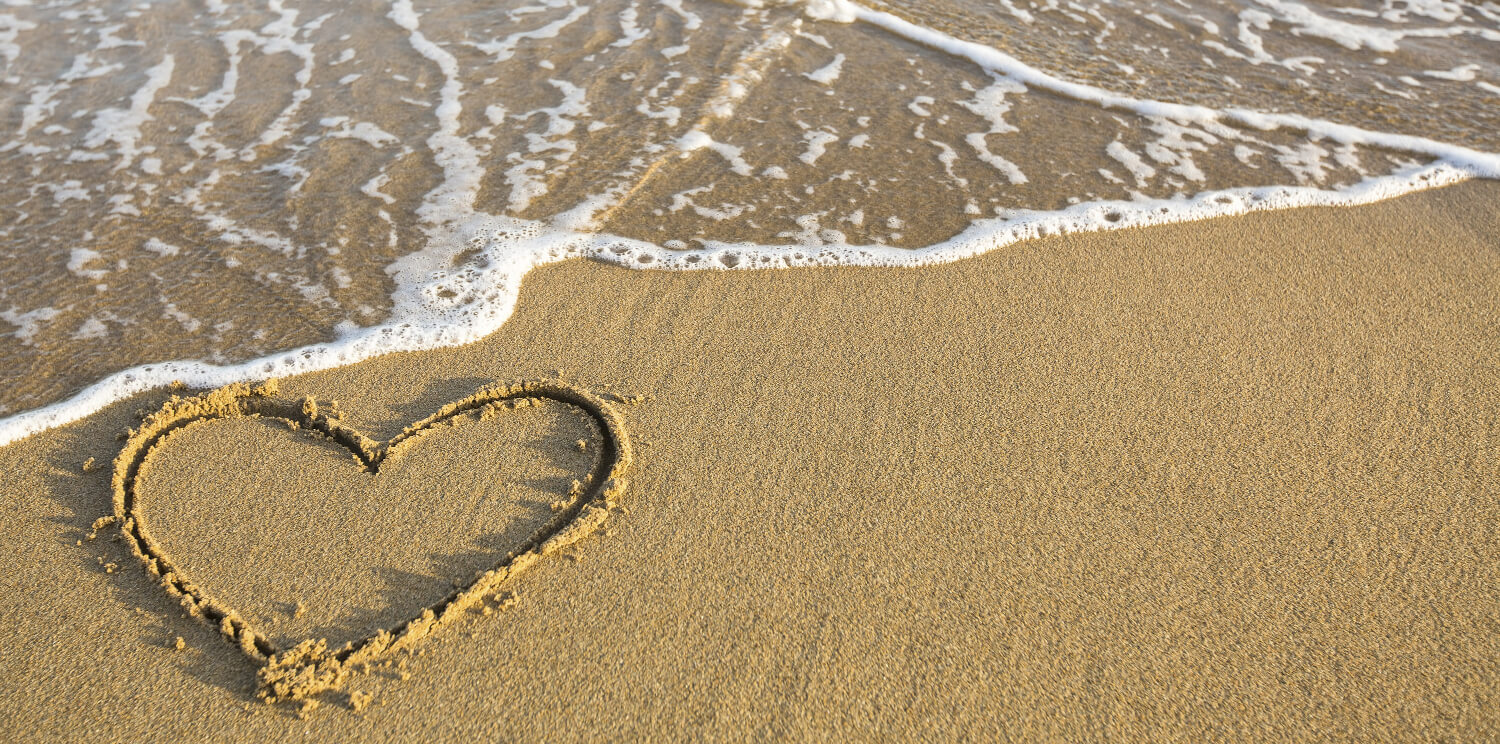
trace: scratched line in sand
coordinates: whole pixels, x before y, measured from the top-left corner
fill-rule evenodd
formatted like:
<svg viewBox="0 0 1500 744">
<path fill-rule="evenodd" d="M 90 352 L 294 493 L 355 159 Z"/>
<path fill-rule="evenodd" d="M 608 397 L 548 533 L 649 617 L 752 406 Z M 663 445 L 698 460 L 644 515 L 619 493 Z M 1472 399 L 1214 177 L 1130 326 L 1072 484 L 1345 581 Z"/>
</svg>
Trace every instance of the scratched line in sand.
<svg viewBox="0 0 1500 744">
<path fill-rule="evenodd" d="M 94 531 L 114 525 L 157 584 L 192 616 L 217 629 L 226 640 L 258 665 L 259 697 L 269 703 L 308 700 L 324 692 L 339 689 L 352 674 L 389 653 L 409 649 L 444 626 L 455 623 L 519 573 L 601 529 L 625 491 L 633 451 L 622 417 L 606 399 L 562 381 L 528 381 L 490 386 L 446 406 L 385 442 L 375 441 L 340 421 L 338 414 L 308 398 L 298 403 L 274 398 L 279 390 L 274 380 L 258 386 L 239 383 L 187 399 L 175 396 L 128 434 L 115 463 L 113 477 L 113 515 L 95 521 Z M 586 477 L 575 484 L 565 503 L 551 519 L 485 571 L 411 619 L 331 650 L 324 639 L 307 639 L 290 648 L 279 648 L 237 611 L 199 585 L 175 563 L 147 527 L 137 492 L 140 483 L 149 477 L 152 455 L 171 434 L 216 421 L 246 417 L 268 418 L 349 449 L 359 467 L 374 475 L 388 458 L 427 433 L 465 416 L 486 420 L 507 410 L 539 402 L 556 402 L 580 411 L 596 430 L 599 446 L 593 447 L 593 462 Z"/>
</svg>

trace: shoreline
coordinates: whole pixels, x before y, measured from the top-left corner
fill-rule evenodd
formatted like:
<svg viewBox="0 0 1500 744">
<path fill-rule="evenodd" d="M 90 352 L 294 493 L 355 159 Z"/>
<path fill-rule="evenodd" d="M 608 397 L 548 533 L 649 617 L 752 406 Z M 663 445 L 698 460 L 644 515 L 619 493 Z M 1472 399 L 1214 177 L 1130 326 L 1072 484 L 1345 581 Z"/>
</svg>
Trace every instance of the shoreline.
<svg viewBox="0 0 1500 744">
<path fill-rule="evenodd" d="M 1352 208 L 1473 181 L 1498 179 L 1500 174 L 1482 170 L 1496 163 L 1459 165 L 1440 160 L 1388 176 L 1372 177 L 1343 191 L 1284 186 L 1233 188 L 1203 192 L 1186 199 L 1150 199 L 1139 202 L 1085 202 L 1063 210 L 1028 214 L 1014 219 L 978 219 L 959 234 L 920 249 L 844 245 L 812 249 L 783 246 L 716 245 L 696 250 L 674 250 L 619 236 L 543 228 L 529 249 L 508 246 L 518 254 L 486 255 L 486 263 L 520 274 L 515 280 L 504 274 L 491 289 L 502 296 L 477 309 L 461 305 L 453 317 L 420 305 L 421 287 L 399 286 L 392 318 L 378 325 L 361 328 L 343 338 L 289 349 L 228 366 L 188 359 L 154 362 L 117 371 L 58 402 L 0 417 L 0 447 L 79 420 L 130 396 L 177 383 L 203 389 L 330 370 L 391 354 L 458 347 L 479 342 L 502 329 L 516 309 L 521 284 L 529 273 L 557 262 L 588 258 L 638 271 L 767 271 L 808 268 L 923 268 L 972 259 L 1029 241 L 1060 235 L 1101 233 L 1238 217 L 1260 213 L 1311 208 Z M 397 261 L 397 265 L 428 253 L 429 248 Z"/>
<path fill-rule="evenodd" d="M 1290 740 L 1485 738 L 1496 733 L 1500 542 L 1496 538 L 1500 393 L 1500 184 L 1477 180 L 1357 207 L 1295 209 L 1136 229 L 1049 237 L 923 270 L 816 268 L 771 272 L 641 272 L 595 262 L 558 262 L 529 274 L 513 318 L 477 344 L 386 356 L 280 380 L 282 398 L 338 399 L 346 421 L 378 440 L 493 381 L 556 377 L 602 394 L 647 396 L 621 412 L 634 439 L 635 471 L 611 526 L 518 578 L 514 605 L 459 619 L 393 665 L 362 675 L 307 716 L 254 700 L 254 666 L 173 602 L 107 533 L 87 540 L 92 520 L 111 513 L 108 466 L 121 446 L 115 436 L 172 394 L 165 388 L 135 395 L 76 422 L 0 448 L 13 523 L 0 540 L 12 558 L 0 621 L 0 731 L 39 738 L 205 736 L 229 739 L 480 737 L 673 740 L 755 733 L 768 738 L 917 738 L 970 731 L 975 737 Z M 177 463 L 241 462 L 239 469 L 177 467 L 159 482 L 160 504 L 197 504 L 162 518 L 170 548 L 216 571 L 220 584 L 279 613 L 278 575 L 358 598 L 353 607 L 312 605 L 310 625 L 350 629 L 390 607 L 383 593 L 504 547 L 428 525 L 438 504 L 481 522 L 500 518 L 448 496 L 487 493 L 471 471 L 512 430 L 458 429 L 412 460 L 412 485 L 364 493 L 366 539 L 342 527 L 340 550 L 324 549 L 319 526 L 290 529 L 301 513 L 346 513 L 291 449 L 235 452 L 233 439 L 186 432 Z M 544 442 L 514 450 L 545 473 L 510 477 L 544 506 L 567 464 Z M 541 418 L 518 441 L 584 438 Z M 256 569 L 236 570 L 230 545 L 258 546 Z M 278 516 L 274 535 L 255 530 L 259 509 Z"/>
</svg>

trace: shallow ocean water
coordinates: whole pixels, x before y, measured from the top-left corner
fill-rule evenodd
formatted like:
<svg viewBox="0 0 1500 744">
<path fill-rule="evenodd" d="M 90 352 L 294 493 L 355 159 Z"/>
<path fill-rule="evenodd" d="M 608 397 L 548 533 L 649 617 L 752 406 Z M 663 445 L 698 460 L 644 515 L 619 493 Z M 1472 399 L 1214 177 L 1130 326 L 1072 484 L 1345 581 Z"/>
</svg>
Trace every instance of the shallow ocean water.
<svg viewBox="0 0 1500 744">
<path fill-rule="evenodd" d="M 0 16 L 0 416 L 5 441 L 75 418 L 127 393 L 179 378 L 196 386 L 348 363 L 380 352 L 469 342 L 505 322 L 526 271 L 547 262 L 588 255 L 644 268 L 758 268 L 811 264 L 915 264 L 951 260 L 1049 231 L 1119 227 L 1310 203 L 1356 203 L 1500 170 L 1500 6 L 1493 2 L 1057 2 L 950 0 L 733 4 L 716 0 L 487 2 L 11 2 Z"/>
</svg>

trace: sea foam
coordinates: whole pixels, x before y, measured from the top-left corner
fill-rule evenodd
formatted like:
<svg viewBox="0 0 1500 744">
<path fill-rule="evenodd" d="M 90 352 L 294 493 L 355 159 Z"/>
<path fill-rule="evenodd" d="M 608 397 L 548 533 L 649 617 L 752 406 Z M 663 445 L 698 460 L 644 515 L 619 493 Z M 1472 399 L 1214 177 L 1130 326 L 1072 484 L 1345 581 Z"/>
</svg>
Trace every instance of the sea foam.
<svg viewBox="0 0 1500 744">
<path fill-rule="evenodd" d="M 399 258 L 386 269 L 395 286 L 387 321 L 367 328 L 345 326 L 337 339 L 234 364 L 176 361 L 142 365 L 110 375 L 63 401 L 0 419 L 0 445 L 76 420 L 128 396 L 177 381 L 199 388 L 328 369 L 389 353 L 471 344 L 501 328 L 515 308 L 522 281 L 533 268 L 586 257 L 640 270 L 761 270 L 807 266 L 919 267 L 955 261 L 1042 236 L 1148 226 L 1295 207 L 1360 205 L 1471 178 L 1500 179 L 1500 155 L 1411 135 L 1376 131 L 1304 116 L 1140 99 L 1050 74 L 996 49 L 843 0 L 807 0 L 799 5 L 810 22 L 862 23 L 972 63 L 994 76 L 994 90 L 978 91 L 969 109 L 989 122 L 992 134 L 1009 131 L 1005 94 L 1030 87 L 1097 107 L 1181 125 L 1296 131 L 1316 140 L 1420 155 L 1428 161 L 1334 189 L 1284 185 L 1206 190 L 1190 196 L 1085 201 L 1053 210 L 1005 210 L 1002 215 L 977 217 L 953 238 L 915 249 L 846 243 L 836 231 L 801 246 L 705 241 L 690 251 L 603 233 L 595 227 L 618 201 L 620 189 L 606 190 L 547 220 L 486 213 L 477 206 L 485 172 L 482 152 L 462 132 L 466 93 L 455 53 L 428 38 L 411 0 L 396 0 L 388 15 L 415 52 L 434 64 L 441 75 L 437 104 L 429 112 L 438 125 L 425 142 L 443 176 L 417 209 L 427 239 L 422 249 Z M 702 128 L 712 120 L 726 120 L 764 70 L 754 49 L 737 71 L 725 78 L 702 120 L 675 142 L 683 156 L 708 148 L 739 176 L 785 177 L 782 167 L 747 163 L 742 148 L 717 141 Z M 231 62 L 220 88 L 183 102 L 214 114 L 233 99 L 243 43 L 289 52 L 310 69 L 311 54 L 296 38 L 295 13 L 273 3 L 278 19 L 257 34 L 226 33 L 221 37 Z M 170 54 L 152 69 L 128 107 L 95 119 L 96 136 L 119 144 L 121 169 L 136 159 L 140 123 L 174 67 Z M 575 96 L 549 114 L 549 128 L 532 143 L 534 153 L 561 150 L 584 103 Z M 513 54 L 521 38 L 548 38 L 589 12 L 581 7 L 540 30 L 473 44 L 479 51 L 499 57 Z M 395 144 L 398 138 L 372 124 L 330 119 L 323 122 L 333 136 L 354 138 L 377 148 Z M 1303 27 L 1343 43 L 1383 49 L 1395 40 L 1303 17 Z M 287 124 L 307 97 L 308 77 L 299 73 L 298 88 L 256 145 L 263 146 L 287 137 Z M 999 178 L 1018 185 L 1029 180 L 1019 166 L 988 148 L 983 133 L 968 142 Z M 1158 170 L 1117 141 L 1108 150 L 1129 177 L 1142 183 Z M 812 166 L 841 135 L 814 129 L 807 131 L 802 161 Z M 805 77 L 821 86 L 837 82 L 848 62 L 841 53 Z M 214 141 L 210 127 L 200 127 L 187 142 L 202 154 L 237 157 Z M 223 232 L 284 252 L 293 248 L 247 227 L 228 225 Z M 627 45 L 643 37 L 634 4 L 618 18 Z M 689 28 L 702 20 L 678 2 L 666 4 Z M 389 205 L 383 174 L 361 187 Z M 779 31 L 763 39 L 760 50 L 783 48 L 791 35 Z M 31 333 L 46 313 L 6 318 Z M 149 250 L 172 256 L 177 248 L 158 239 Z M 491 105 L 486 116 L 492 123 L 505 118 L 505 109 Z M 529 177 L 523 160 L 513 176 L 518 183 Z M 1271 9 L 1298 19 L 1290 3 Z M 850 146 L 863 147 L 867 134 L 850 138 Z M 920 95 L 909 104 L 928 114 Z M 1464 77 L 1459 67 L 1449 77 Z"/>
</svg>

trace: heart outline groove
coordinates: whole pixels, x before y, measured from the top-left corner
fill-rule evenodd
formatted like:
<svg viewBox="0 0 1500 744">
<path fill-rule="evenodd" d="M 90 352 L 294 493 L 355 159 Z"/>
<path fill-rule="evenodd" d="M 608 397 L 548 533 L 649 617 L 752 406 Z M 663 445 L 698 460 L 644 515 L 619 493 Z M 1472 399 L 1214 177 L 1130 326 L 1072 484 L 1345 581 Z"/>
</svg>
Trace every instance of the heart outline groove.
<svg viewBox="0 0 1500 744">
<path fill-rule="evenodd" d="M 190 399 L 175 395 L 128 434 L 115 463 L 112 481 L 113 516 L 97 520 L 95 530 L 113 523 L 156 582 L 191 615 L 214 627 L 233 645 L 258 665 L 259 697 L 268 702 L 304 700 L 341 687 L 356 667 L 365 667 L 385 655 L 411 647 L 440 628 L 457 620 L 512 578 L 547 556 L 586 538 L 603 526 L 625 489 L 632 455 L 628 434 L 619 414 L 601 397 L 559 380 L 530 380 L 484 386 L 468 397 L 448 404 L 384 442 L 372 440 L 319 406 L 312 397 L 296 402 L 275 398 L 279 386 L 271 380 L 257 386 L 239 382 Z M 246 417 L 277 419 L 348 449 L 364 470 L 375 475 L 382 463 L 405 444 L 457 417 L 477 412 L 481 418 L 524 402 L 553 401 L 581 411 L 590 421 L 600 442 L 589 474 L 570 491 L 566 506 L 488 569 L 424 609 L 415 617 L 390 628 L 378 629 L 333 651 L 324 640 L 307 639 L 288 649 L 280 649 L 230 606 L 212 596 L 176 566 L 150 532 L 135 490 L 155 449 L 171 434 L 201 422 Z"/>
</svg>

